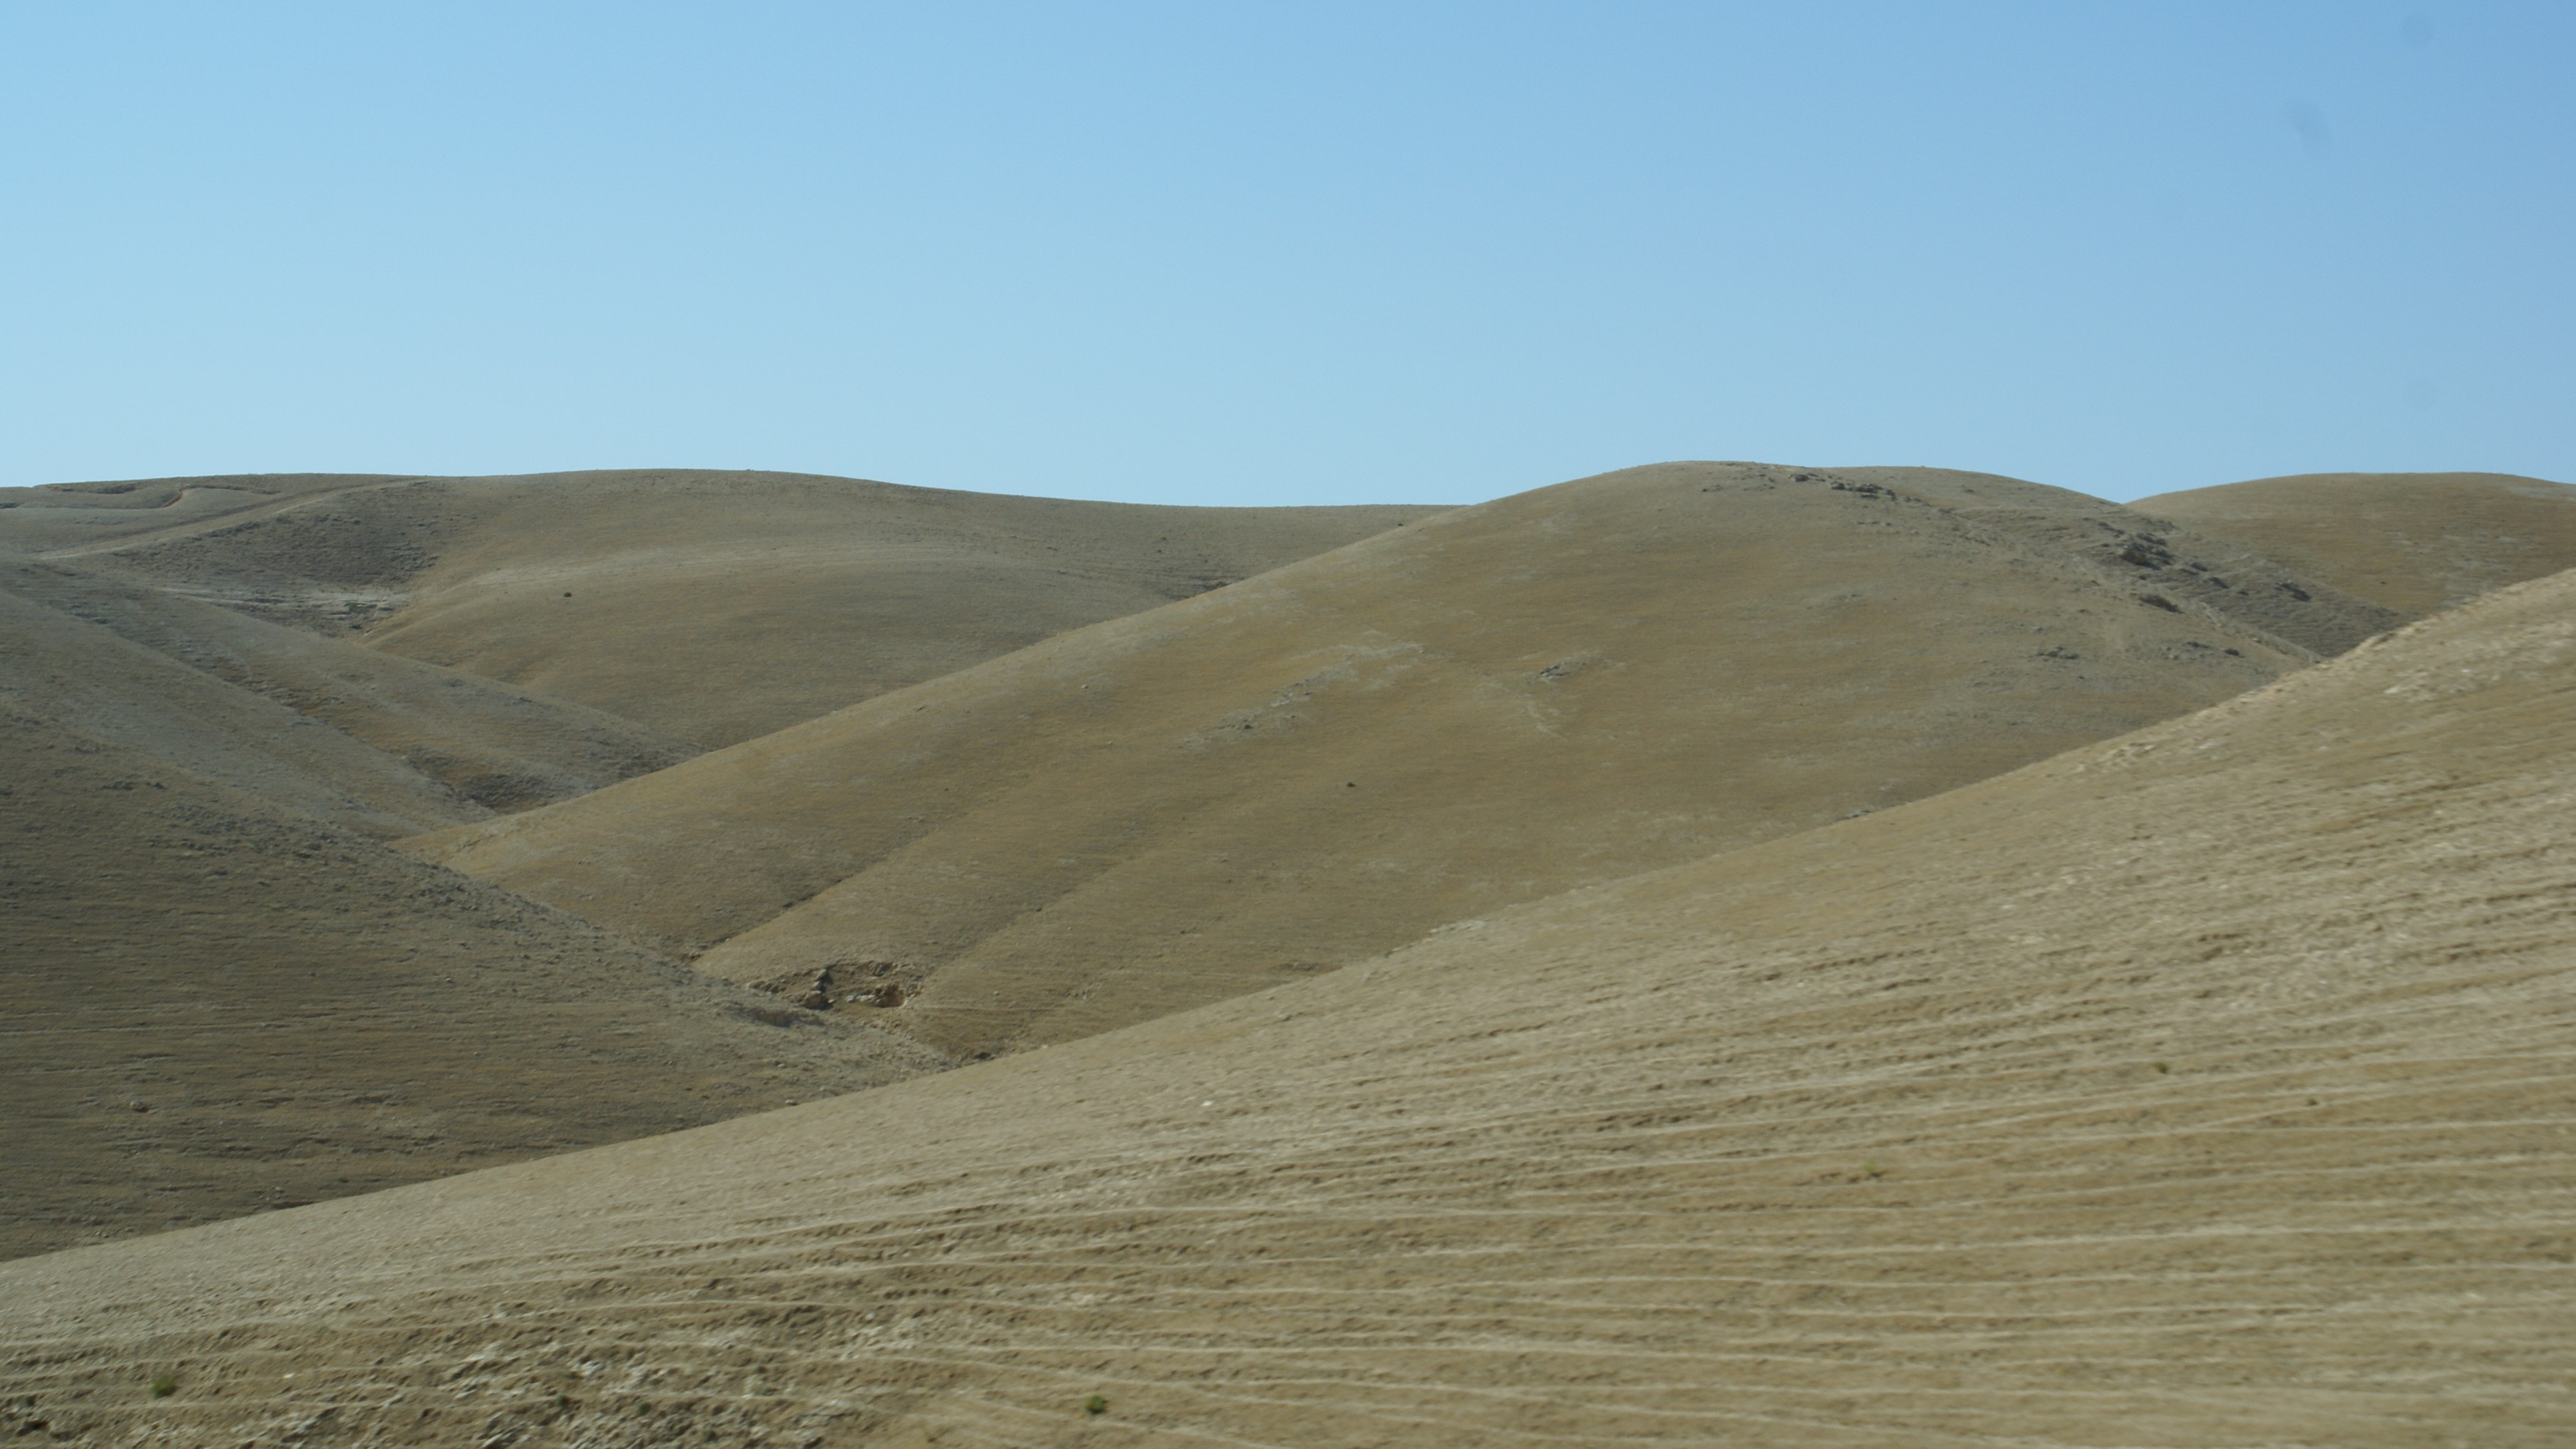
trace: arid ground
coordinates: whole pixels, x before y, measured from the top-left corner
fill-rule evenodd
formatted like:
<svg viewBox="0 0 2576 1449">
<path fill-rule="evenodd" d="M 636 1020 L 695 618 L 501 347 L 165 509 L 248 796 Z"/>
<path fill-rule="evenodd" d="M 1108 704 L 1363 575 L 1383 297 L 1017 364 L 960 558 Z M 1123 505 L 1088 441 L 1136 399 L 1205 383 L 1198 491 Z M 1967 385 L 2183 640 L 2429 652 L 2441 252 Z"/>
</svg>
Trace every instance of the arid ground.
<svg viewBox="0 0 2576 1449">
<path fill-rule="evenodd" d="M 2024 481 L 1937 470 L 1676 462 L 1456 508 L 1172 509 L 967 495 L 803 475 L 637 472 L 484 479 L 261 475 L 0 490 L 0 1081 L 9 1117 L 0 1222 L 0 1433 L 33 1442 L 241 1445 L 2563 1445 L 2576 1427 L 2576 487 L 2497 475 L 2319 475 L 2177 491 L 2125 507 Z"/>
</svg>

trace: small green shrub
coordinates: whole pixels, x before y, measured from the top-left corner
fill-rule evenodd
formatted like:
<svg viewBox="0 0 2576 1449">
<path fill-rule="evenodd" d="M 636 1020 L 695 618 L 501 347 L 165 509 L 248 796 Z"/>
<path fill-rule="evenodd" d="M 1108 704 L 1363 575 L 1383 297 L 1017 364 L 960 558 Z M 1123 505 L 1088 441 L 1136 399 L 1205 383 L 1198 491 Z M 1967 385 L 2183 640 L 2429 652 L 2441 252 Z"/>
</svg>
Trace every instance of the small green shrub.
<svg viewBox="0 0 2576 1449">
<path fill-rule="evenodd" d="M 156 1398 L 167 1397 L 174 1393 L 177 1385 L 175 1374 L 166 1372 L 157 1375 L 150 1381 L 149 1388 L 151 1395 Z"/>
<path fill-rule="evenodd" d="M 1104 1395 L 1093 1394 L 1084 1401 L 1082 1407 L 1086 1413 L 1095 1416 L 1105 1413 L 1108 1406 L 1108 1402 Z"/>
</svg>

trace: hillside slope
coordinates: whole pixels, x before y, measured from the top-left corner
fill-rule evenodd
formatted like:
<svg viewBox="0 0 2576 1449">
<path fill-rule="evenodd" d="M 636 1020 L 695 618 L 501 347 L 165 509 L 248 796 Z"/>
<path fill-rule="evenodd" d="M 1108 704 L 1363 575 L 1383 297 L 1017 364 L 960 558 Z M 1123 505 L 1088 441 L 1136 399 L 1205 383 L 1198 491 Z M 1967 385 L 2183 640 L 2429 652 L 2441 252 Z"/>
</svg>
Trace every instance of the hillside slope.
<svg viewBox="0 0 2576 1449">
<path fill-rule="evenodd" d="M 405 847 L 678 953 L 719 976 L 801 992 L 825 969 L 850 1003 L 904 993 L 885 1019 L 947 1052 L 973 1055 L 1084 1035 L 1377 954 L 1443 923 L 1919 798 L 2227 697 L 2395 622 L 2396 616 L 2097 500 L 2011 480 L 1922 470 L 1813 471 L 1745 464 L 1678 464 L 1606 475 L 1452 512 L 1184 603 L 1107 623 L 554 808 L 424 838 Z"/>
<path fill-rule="evenodd" d="M 0 708 L 23 720 L 39 720 L 180 768 L 304 815 L 383 839 L 487 817 L 491 812 L 399 759 L 269 697 L 241 687 L 10 588 L 5 561 L 0 561 Z"/>
<path fill-rule="evenodd" d="M 339 826 L 276 805 L 314 783 L 315 747 L 300 739 L 283 758 L 261 759 L 220 734 L 226 703 L 275 711 L 295 737 L 331 733 L 278 706 L 84 624 L 87 677 L 103 681 L 120 650 L 206 690 L 212 724 L 176 749 L 165 731 L 151 753 L 66 726 L 59 696 L 45 715 L 0 688 L 0 1103 L 8 1123 L 7 1173 L 0 1173 L 0 1257 L 346 1195 L 551 1151 L 671 1130 L 936 1068 L 940 1060 L 905 1039 L 793 1011 L 704 977 L 567 917 L 392 853 L 367 835 L 383 816 L 353 807 Z M 25 641 L 12 595 L 0 593 L 0 663 Z M 186 757 L 244 777 L 239 790 L 168 762 Z M 131 727 L 174 723 L 135 717 L 129 693 L 103 710 Z"/>
<path fill-rule="evenodd" d="M 2510 475 L 2468 473 L 2346 474 L 2270 478 L 2155 496 L 2135 502 L 2134 509 L 2255 550 L 2362 598 L 2415 617 L 2453 606 L 2490 589 L 2576 567 L 2576 486 Z"/>
<path fill-rule="evenodd" d="M 2547 1446 L 2576 1431 L 2576 793 L 2576 576 L 2512 588 L 2219 707 L 1912 805 L 1516 911 L 1354 969 L 1069 1045 L 755 1119 L 142 1242 L 0 1265 L 0 1428 L 115 1440 L 902 1445 L 1530 1445 Z"/>
<path fill-rule="evenodd" d="M 0 487 L 0 551 L 80 554 L 113 549 L 128 540 L 145 537 L 169 540 L 212 529 L 231 529 L 318 496 L 401 481 L 393 475 L 258 474 L 66 483 L 28 487 Z"/>
<path fill-rule="evenodd" d="M 599 711 L 450 669 L 386 654 L 319 633 L 278 624 L 161 589 L 129 583 L 50 561 L 0 555 L 0 593 L 109 633 L 249 693 L 269 708 L 234 700 L 211 706 L 216 714 L 251 709 L 274 715 L 274 705 L 330 728 L 289 730 L 281 742 L 290 754 L 321 741 L 332 757 L 348 753 L 343 736 L 391 757 L 400 773 L 424 775 L 457 798 L 436 805 L 440 824 L 572 797 L 698 754 L 697 746 Z M 162 681 L 193 700 L 209 694 L 204 680 L 152 668 L 127 680 L 132 695 L 120 707 L 92 713 L 115 720 L 137 746 L 151 753 L 157 735 L 134 725 L 165 711 L 148 698 Z M 54 676 L 94 692 L 103 681 L 95 677 L 85 661 L 122 657 L 130 652 L 94 642 L 80 647 L 70 669 Z M 96 641 L 86 629 L 19 613 L 10 635 L 22 642 L 58 633 Z"/>
<path fill-rule="evenodd" d="M 302 627 L 346 633 L 387 652 L 534 689 L 707 746 L 736 742 L 1019 648 L 1051 634 L 1158 605 L 1427 515 L 1423 507 L 1181 508 L 982 495 L 795 474 L 651 470 L 489 478 L 203 479 L 8 491 L 0 506 L 0 546 L 24 547 Z M 136 520 L 164 513 L 173 521 L 158 531 Z"/>
</svg>

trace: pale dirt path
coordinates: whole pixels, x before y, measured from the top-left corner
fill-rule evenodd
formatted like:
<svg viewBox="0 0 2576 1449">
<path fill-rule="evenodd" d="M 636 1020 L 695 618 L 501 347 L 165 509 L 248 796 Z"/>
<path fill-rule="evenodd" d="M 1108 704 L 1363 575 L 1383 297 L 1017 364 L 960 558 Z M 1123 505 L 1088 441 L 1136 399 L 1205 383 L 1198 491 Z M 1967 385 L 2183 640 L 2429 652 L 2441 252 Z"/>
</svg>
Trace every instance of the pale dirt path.
<svg viewBox="0 0 2576 1449">
<path fill-rule="evenodd" d="M 1643 1445 L 2560 1445 L 2576 1435 L 2576 580 L 2576 576 L 2517 587 L 2231 703 L 1912 806 L 1508 913 L 1367 965 L 1122 1031 L 848 1099 L 264 1218 L 0 1266 L 0 1427 L 129 1444 Z"/>
</svg>

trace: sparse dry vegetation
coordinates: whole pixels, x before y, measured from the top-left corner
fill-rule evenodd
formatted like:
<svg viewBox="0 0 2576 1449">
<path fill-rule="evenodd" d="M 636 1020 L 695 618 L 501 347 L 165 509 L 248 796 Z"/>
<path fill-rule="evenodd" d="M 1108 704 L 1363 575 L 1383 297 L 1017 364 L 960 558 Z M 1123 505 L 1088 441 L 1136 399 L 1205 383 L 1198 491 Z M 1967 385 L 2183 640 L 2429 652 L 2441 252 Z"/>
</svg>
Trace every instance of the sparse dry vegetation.
<svg viewBox="0 0 2576 1449">
<path fill-rule="evenodd" d="M 95 1443 L 617 1445 L 1834 1443 L 2556 1445 L 2576 1433 L 2576 1263 L 2563 1230 L 2575 1163 L 2576 489 L 2485 476 L 2264 481 L 2120 507 L 1978 474 L 1672 464 L 1444 513 L 1119 511 L 767 475 L 193 479 L 20 492 L 0 525 L 0 884 L 10 1123 L 0 1262 L 0 1438 Z M 791 638 L 766 610 L 832 616 Z"/>
</svg>

